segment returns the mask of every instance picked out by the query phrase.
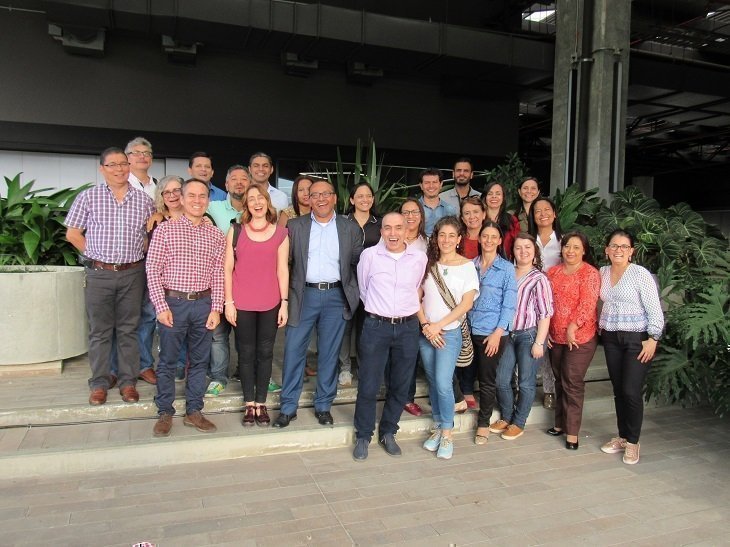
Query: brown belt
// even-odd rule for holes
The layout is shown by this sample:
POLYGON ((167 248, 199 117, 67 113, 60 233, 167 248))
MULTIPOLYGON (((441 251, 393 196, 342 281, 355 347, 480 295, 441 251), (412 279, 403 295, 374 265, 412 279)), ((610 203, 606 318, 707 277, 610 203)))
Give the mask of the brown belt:
POLYGON ((206 290, 197 292, 192 292, 188 293, 169 289, 164 289, 165 295, 173 298, 192 301, 200 299, 211 295, 211 289, 206 290))
POLYGON ((101 262, 102 261, 91 261, 91 269, 99 269, 113 271, 120 271, 129 269, 134 268, 143 264, 144 260, 140 260, 135 262, 118 264, 101 262))

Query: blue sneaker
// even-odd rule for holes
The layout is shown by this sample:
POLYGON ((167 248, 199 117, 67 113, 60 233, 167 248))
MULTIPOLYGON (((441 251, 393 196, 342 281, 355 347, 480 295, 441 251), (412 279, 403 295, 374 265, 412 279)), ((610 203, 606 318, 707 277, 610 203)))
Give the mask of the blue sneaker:
POLYGON ((452 439, 448 437, 442 436, 441 441, 438 448, 437 454, 437 458, 444 459, 451 459, 453 455, 453 443, 452 439))
POLYGON ((439 448, 441 440, 441 432, 440 428, 436 428, 429 438, 423 443, 423 448, 431 452, 436 452, 439 448))

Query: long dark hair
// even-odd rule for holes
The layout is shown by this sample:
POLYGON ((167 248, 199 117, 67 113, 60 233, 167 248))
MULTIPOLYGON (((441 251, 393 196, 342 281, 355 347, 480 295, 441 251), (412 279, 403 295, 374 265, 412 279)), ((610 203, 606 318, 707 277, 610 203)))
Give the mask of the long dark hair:
MULTIPOLYGON (((483 232, 486 228, 495 228, 499 233, 501 241, 497 249, 497 255, 501 257, 506 259, 504 248, 504 232, 500 225, 492 220, 486 219, 480 228, 478 238, 480 239, 483 232)), ((478 250, 478 258, 479 256, 481 259, 482 251, 481 243, 479 243, 478 250)))
POLYGON ((543 267, 541 252, 540 248, 537 244, 536 237, 528 233, 524 232, 520 232, 515 238, 513 242, 512 254, 513 258, 513 262, 515 262, 514 257, 515 255, 514 250, 514 246, 518 239, 529 240, 533 245, 534 249, 534 253, 533 266, 542 271, 543 267))
POLYGON ((454 227, 457 233, 463 238, 464 233, 462 224, 456 216, 446 216, 438 220, 435 225, 427 247, 427 256, 428 260, 422 283, 425 281, 431 269, 435 263, 437 263, 440 257, 440 250, 438 246, 438 232, 446 225, 454 227))
POLYGON ((302 180, 308 180, 312 185, 314 181, 311 176, 303 175, 299 175, 294 179, 291 191, 292 206, 297 216, 300 216, 301 214, 299 207, 298 194, 299 185, 302 180))
POLYGON ((533 202, 530 208, 529 219, 529 234, 539 238, 537 223, 535 221, 535 207, 537 203, 543 201, 548 203, 552 209, 555 217, 552 224, 552 228, 556 235, 556 239, 560 242, 562 235, 562 231, 558 216, 558 211, 556 205, 549 197, 543 196, 538 196, 533 202))
POLYGON ((373 196, 373 203, 370 209, 370 215, 374 217, 378 217, 376 198, 375 192, 372 187, 368 182, 360 182, 351 189, 350 193, 348 203, 350 203, 348 210, 348 214, 355 212, 355 208, 354 204, 349 201, 354 199, 355 194, 359 188, 364 187, 368 188, 373 196))
POLYGON ((482 193, 482 198, 488 218, 488 211, 487 194, 493 187, 498 186, 501 188, 503 195, 503 201, 498 211, 496 222, 499 224, 502 234, 508 233, 511 229, 512 223, 512 215, 507 212, 507 197, 505 185, 498 181, 493 181, 487 185, 483 194, 482 193))
POLYGON ((427 236, 425 232, 425 213, 424 209, 422 205, 418 199, 409 197, 404 200, 401 205, 399 210, 402 214, 403 206, 408 203, 412 203, 416 204, 419 210, 420 214, 419 226, 418 231, 418 236, 424 238, 422 239, 427 240, 427 236))
POLYGON ((540 184, 537 178, 532 176, 528 176, 523 178, 517 187, 518 191, 517 195, 518 199, 518 205, 515 211, 515 215, 519 220, 519 215, 522 211, 526 215, 528 224, 528 232, 532 231, 531 224, 531 217, 529 212, 525 211, 524 201, 519 193, 525 183, 529 181, 534 181, 537 186, 538 190, 538 196, 532 203, 530 207, 530 211, 532 208, 532 204, 534 204, 540 196, 540 184))
POLYGON ((596 265, 589 241, 586 235, 578 231, 570 231, 562 236, 561 243, 561 259, 562 257, 562 250, 567 244, 570 239, 574 237, 580 240, 584 250, 583 261, 596 268, 596 265))

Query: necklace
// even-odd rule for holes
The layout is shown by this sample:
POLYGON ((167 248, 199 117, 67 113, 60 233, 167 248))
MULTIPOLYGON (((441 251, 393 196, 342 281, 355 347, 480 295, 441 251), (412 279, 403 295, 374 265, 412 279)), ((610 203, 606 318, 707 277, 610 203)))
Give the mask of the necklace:
POLYGON ((266 230, 269 226, 268 222, 264 224, 263 228, 258 228, 254 227, 252 222, 248 222, 248 227, 251 231, 256 232, 262 232, 266 230))

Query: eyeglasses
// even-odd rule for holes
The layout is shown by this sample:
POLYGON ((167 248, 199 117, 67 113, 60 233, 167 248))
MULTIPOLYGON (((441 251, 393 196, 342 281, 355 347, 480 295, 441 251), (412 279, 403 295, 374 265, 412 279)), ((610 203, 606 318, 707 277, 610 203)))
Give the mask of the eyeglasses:
POLYGON ((140 156, 148 158, 152 157, 152 152, 146 151, 131 151, 127 153, 129 154, 127 155, 140 156))
POLYGON ((310 199, 318 200, 318 199, 322 198, 327 199, 336 194, 335 193, 330 191, 326 192, 318 192, 310 193, 309 195, 310 199))
POLYGON ((163 191, 162 193, 161 193, 163 197, 171 197, 175 195, 181 195, 183 189, 179 188, 173 188, 175 189, 163 191))
POLYGON ((129 167, 131 163, 127 162, 119 162, 121 163, 111 162, 113 163, 103 164, 103 166, 110 169, 125 168, 129 167))
POLYGON ((617 245, 619 244, 611 244, 607 247, 613 251, 615 251, 619 249, 623 251, 627 251, 627 250, 631 249, 631 245, 625 244, 617 245))
POLYGON ((406 210, 408 211, 403 211, 400 213, 404 216, 413 216, 415 217, 420 216, 420 211, 418 210, 406 210))

